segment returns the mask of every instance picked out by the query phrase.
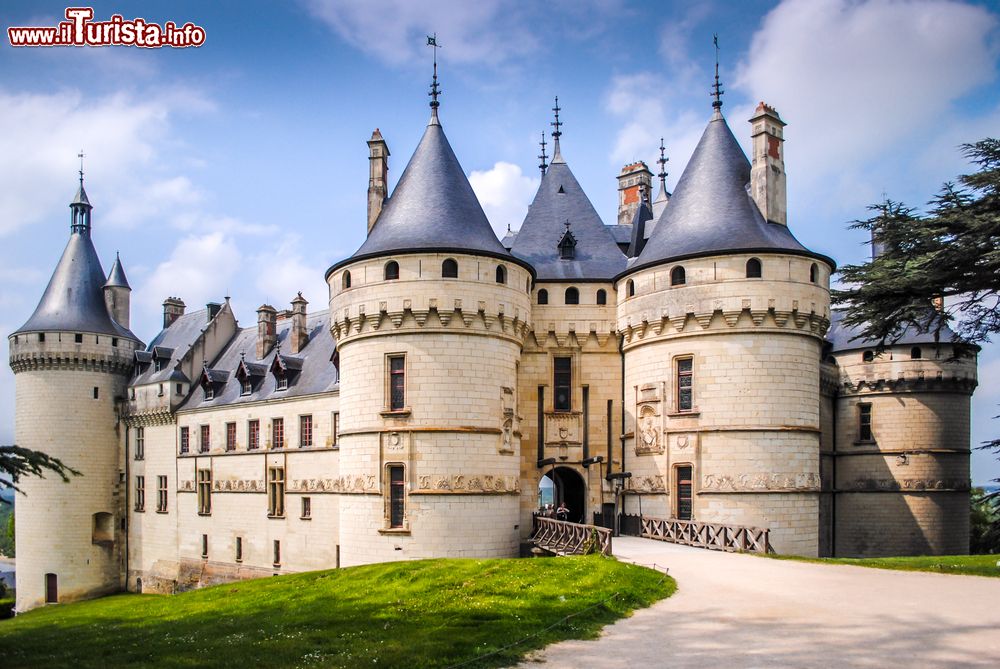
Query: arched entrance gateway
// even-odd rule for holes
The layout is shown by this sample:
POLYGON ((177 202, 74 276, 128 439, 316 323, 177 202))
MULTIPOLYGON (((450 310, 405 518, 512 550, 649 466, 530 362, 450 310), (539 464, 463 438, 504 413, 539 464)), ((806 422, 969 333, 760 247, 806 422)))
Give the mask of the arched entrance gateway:
POLYGON ((585 522, 586 514, 586 487, 583 477, 576 470, 569 467, 555 467, 545 472, 539 483, 539 505, 543 510, 546 504, 551 503, 553 509, 558 508, 560 503, 564 503, 569 510, 568 521, 579 523, 585 522))

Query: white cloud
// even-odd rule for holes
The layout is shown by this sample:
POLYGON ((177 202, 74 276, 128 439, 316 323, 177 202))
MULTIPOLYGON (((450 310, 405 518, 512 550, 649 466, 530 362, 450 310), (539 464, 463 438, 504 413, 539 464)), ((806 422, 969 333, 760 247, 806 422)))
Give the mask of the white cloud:
POLYGON ((485 171, 474 171, 469 175, 469 180, 495 231, 502 238, 506 233, 508 226, 515 230, 519 228, 526 214, 529 205, 538 187, 540 179, 525 176, 519 166, 501 161, 494 164, 492 169, 485 171))
POLYGON ((329 305, 328 287, 324 279, 325 266, 312 264, 304 258, 300 248, 301 238, 297 235, 286 235, 279 244, 266 246, 262 251, 249 259, 248 266, 268 269, 258 273, 255 285, 257 299, 267 302, 280 309, 291 301, 298 291, 310 302, 309 311, 318 311, 327 309, 329 305))
POLYGON ((450 62, 499 64, 514 56, 522 55, 537 48, 538 41, 525 26, 520 9, 513 3, 502 0, 480 0, 458 3, 447 0, 425 0, 419 3, 408 0, 388 0, 381 2, 356 2, 352 0, 311 0, 304 3, 308 11, 327 24, 348 43, 392 65, 402 65, 414 59, 429 59, 425 37, 436 32, 450 62))
POLYGON ((755 99, 763 99, 775 106, 793 127, 796 164, 806 179, 818 179, 885 155, 890 149, 905 144, 912 148, 915 136, 936 136, 953 116, 952 105, 963 96, 994 80, 996 49, 990 38, 999 21, 983 7, 947 0, 871 0, 860 2, 845 0, 786 0, 767 15, 752 39, 747 61, 738 71, 736 85, 755 99))

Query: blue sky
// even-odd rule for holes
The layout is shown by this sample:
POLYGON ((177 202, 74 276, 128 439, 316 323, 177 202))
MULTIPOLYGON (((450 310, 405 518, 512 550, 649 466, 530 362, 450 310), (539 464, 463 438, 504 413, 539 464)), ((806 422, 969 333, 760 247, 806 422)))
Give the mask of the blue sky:
MULTIPOLYGON (((359 246, 364 237, 368 161, 366 141, 377 126, 390 144, 390 180, 397 179, 426 124, 430 58, 424 35, 437 32, 443 93, 441 116, 449 138, 497 231, 519 226, 538 181, 537 141, 551 119, 552 96, 560 96, 564 155, 607 224, 616 220, 616 175, 623 164, 641 158, 654 167, 660 136, 666 139, 672 188, 709 118, 714 32, 720 36, 725 115, 742 144, 749 145, 749 113, 760 99, 776 107, 785 121, 790 227, 805 245, 847 264, 867 254, 863 234, 845 228, 884 194, 920 207, 947 180, 968 169, 956 146, 1000 132, 1000 9, 994 2, 793 0, 781 2, 626 2, 622 0, 428 1, 175 2, 93 2, 97 21, 117 13, 158 23, 190 21, 206 28, 206 45, 196 49, 78 48, 16 49, 0 44, 0 330, 9 334, 29 317, 65 244, 80 148, 86 153, 87 189, 94 206, 94 240, 107 268, 119 250, 133 288, 133 329, 147 341, 157 332, 163 298, 177 294, 193 309, 229 293, 242 323, 249 324, 259 303, 285 304, 301 289, 314 309, 325 308, 324 269, 359 246)), ((990 343, 980 357, 980 385, 973 402, 973 444, 999 434, 1000 346, 990 343)), ((57 24, 66 4, 6 1, 0 11, 3 26, 57 24)), ((0 371, 0 443, 13 439, 13 378, 5 364, 0 371)), ((973 457, 974 483, 1000 476, 1000 464, 981 452, 973 457)))

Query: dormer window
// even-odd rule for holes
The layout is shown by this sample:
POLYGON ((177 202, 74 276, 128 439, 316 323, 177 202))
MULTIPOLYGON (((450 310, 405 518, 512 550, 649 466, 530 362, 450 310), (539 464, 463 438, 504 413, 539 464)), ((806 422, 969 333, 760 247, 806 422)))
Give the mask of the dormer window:
POLYGON ((212 384, 208 384, 205 389, 205 400, 213 400, 215 397, 215 392, 214 388, 212 384))
POLYGON ((241 381, 241 395, 244 396, 252 394, 253 388, 251 378, 247 377, 241 381))
POLYGON ((206 364, 203 368, 200 380, 200 384, 203 390, 204 396, 204 401, 214 400, 219 392, 222 391, 229 376, 227 371, 209 368, 206 364))
POLYGON ((279 351, 275 356, 271 365, 270 371, 275 376, 275 387, 277 391, 286 391, 295 380, 302 369, 303 359, 298 357, 284 355, 279 351))
POLYGON ((162 365, 163 361, 159 358, 155 358, 154 361, 154 372, 158 372, 162 371, 162 365))
POLYGON ((247 396, 252 394, 259 383, 266 375, 267 370, 266 366, 258 364, 246 362, 245 358, 241 357, 240 363, 237 368, 235 374, 240 384, 240 392, 241 396, 247 396))
POLYGON ((568 220, 565 224, 566 229, 558 244, 560 259, 567 260, 571 260, 575 258, 576 239, 570 230, 570 224, 568 220))
POLYGON ((288 389, 288 380, 287 376, 282 375, 277 377, 276 382, 276 390, 283 391, 288 389))

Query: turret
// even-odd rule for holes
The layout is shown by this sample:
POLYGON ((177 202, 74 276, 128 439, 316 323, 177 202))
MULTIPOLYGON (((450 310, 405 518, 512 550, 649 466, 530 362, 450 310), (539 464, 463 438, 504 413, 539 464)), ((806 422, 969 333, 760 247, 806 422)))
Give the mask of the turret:
POLYGON ((388 159, 390 152, 378 128, 376 128, 372 135, 371 139, 367 141, 369 147, 370 173, 368 192, 368 220, 367 227, 369 235, 382 210, 388 191, 388 159))
POLYGON ((786 179, 783 150, 783 128, 786 124, 781 119, 776 110, 760 101, 750 121, 752 129, 753 159, 751 173, 751 193, 763 217, 769 222, 787 225, 787 204, 786 179))
POLYGON ((130 327, 130 297, 131 289, 124 271, 119 255, 117 255, 107 281, 104 286, 104 296, 107 309, 118 324, 126 328, 130 327))
POLYGON ((56 457, 83 474, 65 483, 57 477, 30 477, 20 484, 26 497, 16 505, 18 590, 17 609, 22 612, 48 602, 63 602, 118 591, 122 586, 120 566, 124 541, 120 530, 125 508, 125 491, 119 480, 119 433, 118 410, 133 363, 134 352, 141 344, 128 328, 128 288, 122 272, 107 282, 91 238, 91 207, 82 180, 71 206, 71 236, 36 309, 27 322, 10 336, 10 364, 15 375, 17 419, 14 438, 18 445, 56 457), (124 295, 111 309, 106 301, 109 291, 112 297, 124 295))

